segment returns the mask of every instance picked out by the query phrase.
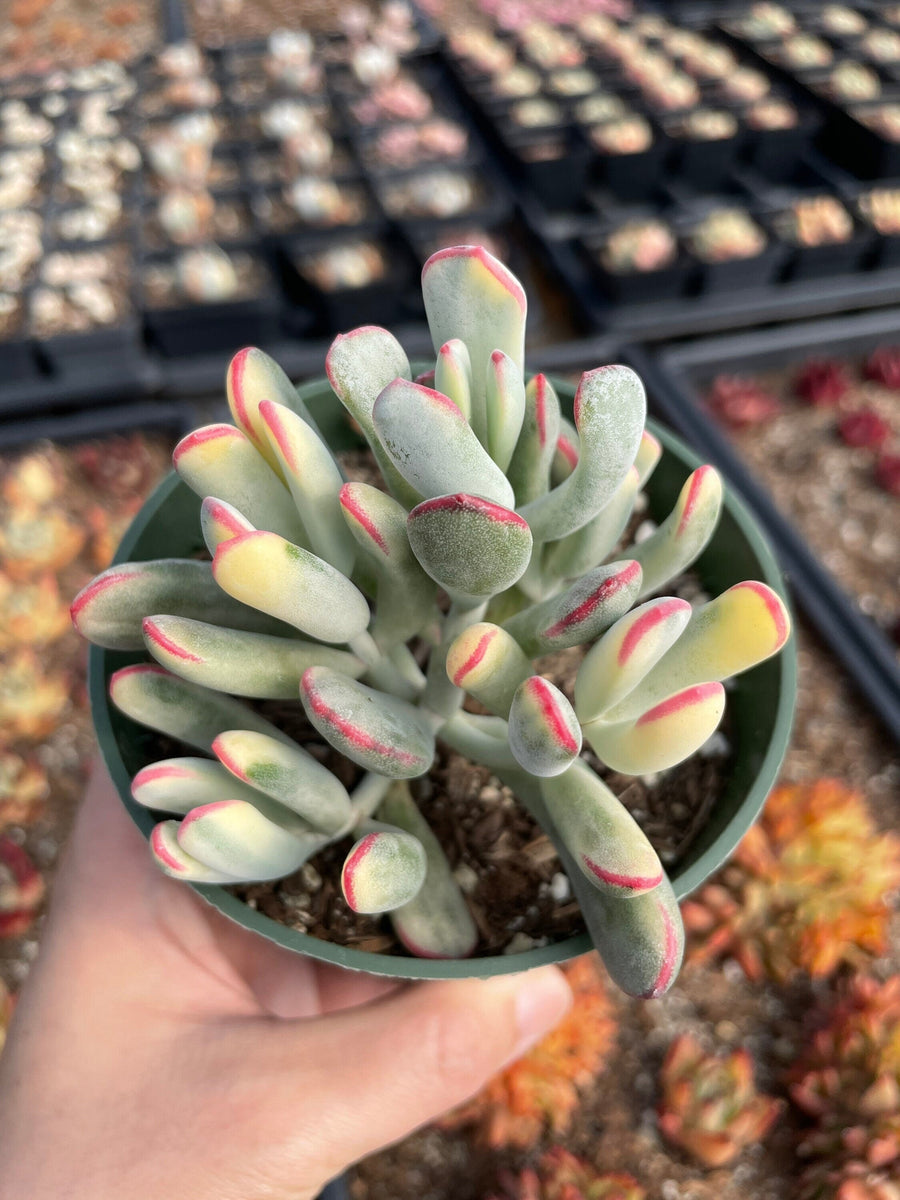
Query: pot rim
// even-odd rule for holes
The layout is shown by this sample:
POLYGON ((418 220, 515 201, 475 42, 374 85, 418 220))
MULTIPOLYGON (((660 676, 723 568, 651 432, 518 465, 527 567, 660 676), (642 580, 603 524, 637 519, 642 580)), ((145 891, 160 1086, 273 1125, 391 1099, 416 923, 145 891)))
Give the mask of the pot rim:
MULTIPOLYGON (((290 950, 345 969, 409 980, 427 980, 491 976, 520 972, 545 964, 563 962, 594 949, 587 932, 520 953, 464 959, 424 959, 359 950, 315 938, 270 919, 218 885, 189 884, 200 897, 231 920, 290 950)), ((775 781, 789 742, 797 683, 796 638, 791 638, 777 657, 780 674, 777 705, 768 742, 752 783, 735 811, 717 837, 692 864, 672 879, 677 898, 683 900, 724 864, 758 816, 775 781)), ((107 682, 106 649, 90 645, 88 675, 91 710, 101 754, 127 812, 146 839, 158 819, 139 805, 131 797, 131 776, 123 761, 111 720, 107 682)), ((724 510, 730 513, 757 560, 760 577, 789 603, 780 569, 757 521, 732 488, 725 490, 724 510)), ((177 488, 185 486, 173 470, 151 493, 127 530, 113 560, 113 565, 128 561, 140 537, 155 518, 157 510, 177 488)), ((650 418, 645 427, 691 471, 704 461, 674 434, 650 418)), ((325 379, 317 379, 298 389, 300 398, 308 401, 331 389, 325 379)), ((575 386, 554 379, 559 396, 571 398, 575 386)))

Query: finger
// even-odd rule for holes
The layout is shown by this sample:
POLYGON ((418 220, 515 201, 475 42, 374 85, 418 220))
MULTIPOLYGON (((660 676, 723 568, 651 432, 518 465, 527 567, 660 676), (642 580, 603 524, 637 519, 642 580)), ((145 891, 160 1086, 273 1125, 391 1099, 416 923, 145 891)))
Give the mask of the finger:
POLYGON ((344 970, 319 963, 308 957, 299 955, 242 928, 217 913, 211 912, 207 915, 220 948, 242 978, 260 1006, 267 1014, 284 1019, 298 1019, 326 1014, 376 999, 397 988, 396 981, 344 970))
MULTIPOLYGON (((559 1021, 571 1005, 571 992, 563 974, 552 966, 522 975, 431 984, 405 989, 362 1009, 351 1009, 312 1024, 285 1025, 269 1033, 274 1062, 269 1082, 276 1082, 271 1104, 290 1112, 297 1102, 298 1091, 314 1081, 318 1100, 314 1166, 327 1178, 363 1156, 389 1144, 471 1096, 495 1074, 528 1049, 559 1021)), ((296 1146, 298 1157, 305 1148, 296 1146)))
POLYGON ((400 989, 405 986, 404 981, 341 969, 333 966, 320 964, 318 968, 320 1011, 324 1014, 332 1013, 372 1002, 400 989))

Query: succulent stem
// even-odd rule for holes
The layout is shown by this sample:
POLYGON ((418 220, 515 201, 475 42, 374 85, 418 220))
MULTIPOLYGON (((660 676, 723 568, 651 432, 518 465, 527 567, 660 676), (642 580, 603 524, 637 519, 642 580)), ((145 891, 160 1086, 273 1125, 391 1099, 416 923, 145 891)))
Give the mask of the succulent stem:
POLYGON ((366 674, 373 684, 381 689, 406 700, 414 700, 421 690, 421 685, 410 680, 400 666, 389 657, 382 654, 371 635, 366 630, 348 642, 354 652, 366 665, 366 674))

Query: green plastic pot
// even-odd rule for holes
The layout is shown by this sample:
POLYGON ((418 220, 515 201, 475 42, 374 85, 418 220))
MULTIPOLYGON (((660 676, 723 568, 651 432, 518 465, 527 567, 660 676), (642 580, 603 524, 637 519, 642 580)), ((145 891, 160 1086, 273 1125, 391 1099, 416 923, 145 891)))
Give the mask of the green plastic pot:
MULTIPOLYGON (((777 776, 789 739, 796 688, 796 656, 792 640, 780 654, 737 678, 728 695, 735 755, 732 774, 710 813, 705 826, 670 877, 679 899, 686 897, 726 861, 757 816, 777 776)), ((344 968, 408 979, 485 977, 567 960, 592 949, 587 933, 519 954, 459 960, 433 960, 371 953, 329 943, 278 924, 218 886, 191 885, 201 897, 231 919, 286 948, 344 968)), ((129 782, 137 771, 158 757, 155 734, 120 714, 109 700, 108 686, 111 673, 146 656, 91 647, 88 675, 92 710, 102 755, 127 811, 146 838, 157 819, 132 800, 129 782)), ((203 548, 199 520, 200 500, 173 473, 156 488, 134 520, 117 551, 115 563, 194 554, 203 548)), ((763 535, 749 511, 732 495, 728 495, 716 534, 695 567, 706 589, 714 595, 746 577, 763 580, 784 596, 782 576, 763 535)), ((672 434, 651 422, 648 427, 663 442, 664 454, 648 485, 650 515, 659 520, 669 512, 686 477, 702 461, 672 434)), ((359 447, 326 381, 307 384, 300 392, 334 451, 359 447)), ((561 381, 556 385, 562 400, 571 404, 575 388, 561 381)))

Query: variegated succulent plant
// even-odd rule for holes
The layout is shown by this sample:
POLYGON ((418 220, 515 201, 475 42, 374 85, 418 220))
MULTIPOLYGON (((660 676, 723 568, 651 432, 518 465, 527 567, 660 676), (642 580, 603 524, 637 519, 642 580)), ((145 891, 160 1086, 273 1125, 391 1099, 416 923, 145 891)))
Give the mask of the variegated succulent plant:
POLYGON ((630 1174, 602 1172, 590 1163, 575 1156, 561 1146, 551 1146, 541 1157, 535 1167, 527 1167, 516 1175, 507 1169, 501 1172, 500 1182, 503 1192, 488 1200, 645 1200, 646 1191, 630 1174))
POLYGON ((746 1147, 762 1139, 769 1131, 783 1108, 783 1101, 759 1093, 753 1082, 753 1059, 744 1047, 724 1055, 708 1054, 691 1033, 683 1033, 671 1044, 660 1073, 662 1093, 659 1105, 659 1126, 665 1137, 707 1167, 719 1167, 733 1162, 746 1147))
POLYGON ((198 884, 273 879, 292 872, 329 841, 352 837, 342 874, 343 895, 356 912, 390 913, 397 935, 414 955, 464 957, 476 949, 477 931, 442 849, 411 797, 406 781, 430 770, 438 741, 496 772, 553 836, 594 940, 616 982, 634 995, 659 996, 675 979, 684 943, 675 895, 650 841, 580 754, 585 740, 608 767, 634 775, 665 770, 694 752, 716 729, 726 700, 721 681, 780 650, 789 634, 782 601, 763 583, 743 581, 700 608, 657 593, 696 559, 713 534, 723 497, 719 475, 706 465, 688 477, 670 516, 642 543, 616 553, 639 492, 660 457, 661 446, 645 429, 645 396, 639 377, 624 365, 589 370, 578 384, 571 427, 548 379, 523 374, 526 298, 516 277, 480 247, 456 247, 435 253, 423 269, 424 302, 437 355, 434 370, 415 380, 401 345, 383 328, 363 327, 334 340, 325 363, 331 387, 369 444, 385 488, 348 481, 284 371, 258 349, 242 350, 229 366, 227 389, 234 424, 207 425, 175 448, 175 471, 202 499, 202 531, 212 562, 171 559, 114 566, 75 598, 72 617, 84 636, 108 648, 149 651, 156 663, 128 666, 111 677, 111 699, 125 714, 202 752, 149 765, 133 781, 135 800, 173 816, 157 825, 150 842, 163 871, 198 884), (364 770, 353 792, 286 734, 236 697, 297 700, 324 741, 364 770), (589 644, 571 698, 535 670, 534 659, 549 652, 589 644), (467 694, 489 710, 479 716, 462 708, 467 694))

